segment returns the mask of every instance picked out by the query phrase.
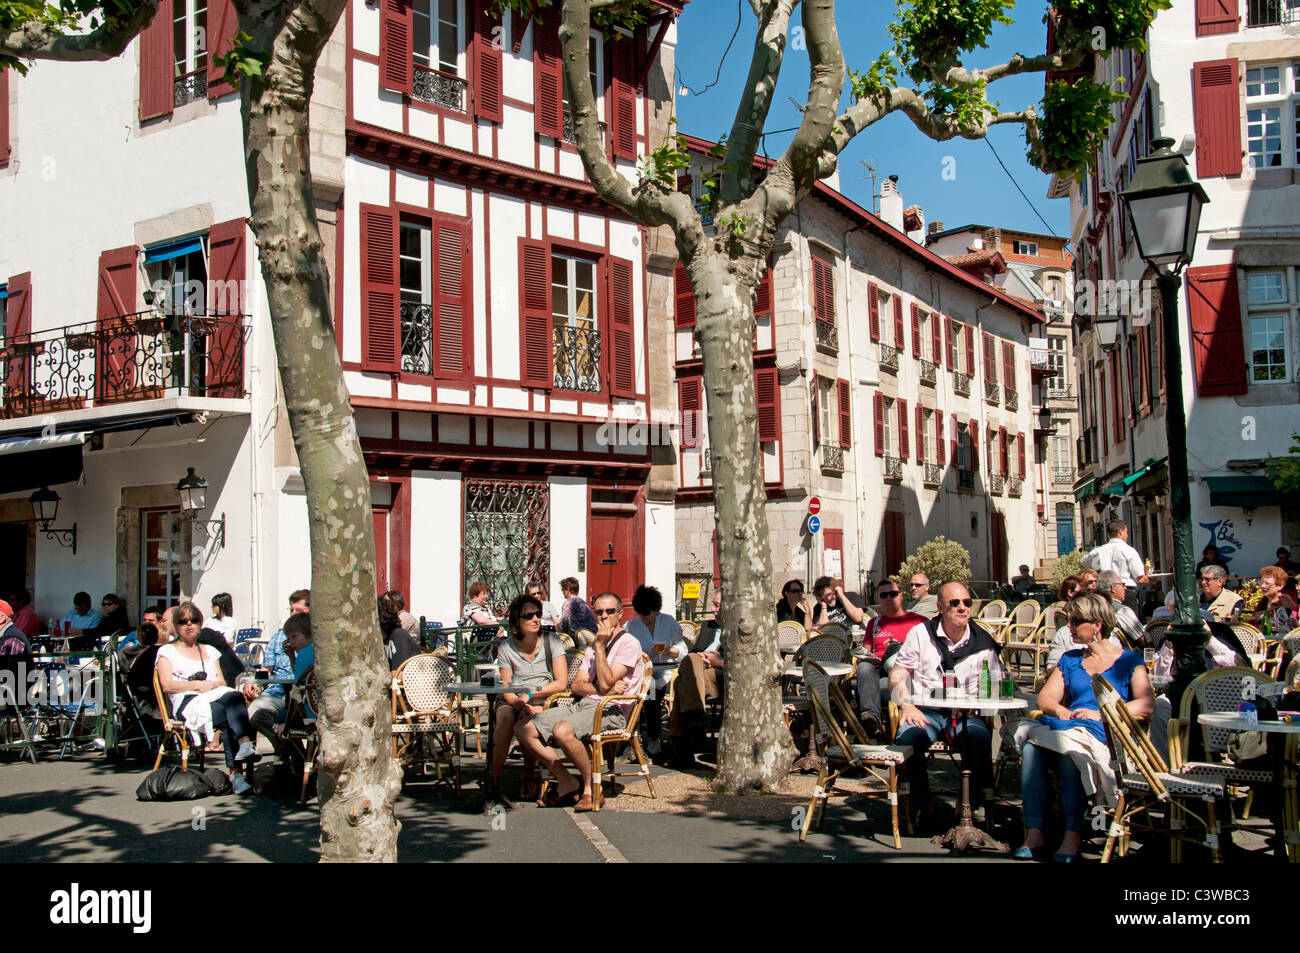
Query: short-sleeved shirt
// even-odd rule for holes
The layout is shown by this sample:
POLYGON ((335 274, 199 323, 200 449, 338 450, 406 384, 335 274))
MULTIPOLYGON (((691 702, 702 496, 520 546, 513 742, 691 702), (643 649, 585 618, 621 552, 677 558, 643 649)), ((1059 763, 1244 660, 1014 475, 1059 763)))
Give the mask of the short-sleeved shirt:
MULTIPOLYGON (((295 682, 299 681, 306 672, 314 666, 314 643, 308 643, 300 652, 296 653, 293 668, 293 675, 295 682)), ((307 698, 304 693, 302 704, 308 718, 316 716, 307 698)))
POLYGON ((906 612, 897 617, 879 616, 868 620, 865 638, 871 639, 871 653, 881 658, 890 641, 904 642, 909 632, 917 625, 927 621, 926 617, 910 612, 906 612))
POLYGON ((93 628, 101 624, 104 620, 104 616, 99 612, 93 609, 84 615, 77 613, 74 609, 66 614, 61 621, 65 629, 69 627, 84 630, 93 628))
POLYGON ((531 660, 523 654, 518 642, 513 638, 506 639, 500 643, 497 652, 497 659, 500 666, 509 669, 512 674, 511 683, 524 685, 533 690, 540 688, 553 680, 553 675, 547 663, 547 653, 546 648, 549 643, 552 659, 563 659, 565 655, 564 645, 557 637, 549 636, 543 641, 540 637, 531 660))
MULTIPOLYGON (((159 660, 166 659, 171 663, 171 676, 173 680, 186 680, 203 670, 207 680, 222 680, 220 664, 220 655, 216 648, 209 645, 199 645, 204 661, 202 662, 188 655, 182 655, 177 643, 171 643, 159 648, 155 664, 156 669, 159 660)), ((177 710, 179 702, 186 696, 196 694, 195 692, 168 693, 168 698, 172 705, 173 711, 177 710)))
MULTIPOLYGON (((1062 704, 1072 710, 1081 709, 1100 711, 1099 705, 1094 695, 1092 677, 1083 666, 1085 653, 1081 648, 1064 653, 1060 658, 1059 667, 1065 682, 1065 688, 1062 704)), ((1131 679, 1136 668, 1144 664, 1142 654, 1127 650, 1122 652, 1113 664, 1101 674, 1116 690, 1124 701, 1131 699, 1131 679)), ((1058 730, 1082 726, 1104 743, 1106 739, 1104 722, 1087 719, 1062 719, 1055 716, 1043 715, 1038 719, 1042 723, 1058 730)))
MULTIPOLYGON (((928 627, 924 622, 913 627, 906 637, 902 647, 894 658, 895 669, 902 668, 911 671, 913 704, 924 707, 924 698, 941 692, 943 687, 942 657, 931 639, 928 627)), ((967 656, 956 663, 954 670, 961 685, 969 685, 972 680, 978 679, 985 661, 989 663, 991 678, 1001 680, 1003 672, 998 653, 990 648, 967 656)), ((949 651, 954 652, 966 643, 971 637, 970 625, 956 643, 949 643, 949 651)), ((941 624, 938 637, 947 639, 941 624)))
POLYGON ((670 616, 661 612, 656 615, 653 633, 649 630, 640 617, 634 617, 625 624, 625 630, 636 638, 644 652, 657 662, 673 657, 672 648, 679 647, 676 656, 680 657, 686 654, 682 631, 679 623, 670 616), (654 643, 666 643, 670 649, 662 655, 654 651, 654 643))
MULTIPOLYGON (((635 695, 639 693, 644 674, 643 667, 641 663, 642 647, 636 638, 625 632, 614 640, 612 650, 607 649, 607 661, 612 664, 617 663, 628 669, 625 676, 629 681, 629 686, 623 694, 635 695)), ((587 648, 582 660, 582 670, 591 683, 598 688, 594 650, 594 645, 587 648)), ((629 715, 633 706, 633 702, 624 702, 619 704, 625 716, 629 715)), ((588 696, 598 701, 603 695, 588 696)))

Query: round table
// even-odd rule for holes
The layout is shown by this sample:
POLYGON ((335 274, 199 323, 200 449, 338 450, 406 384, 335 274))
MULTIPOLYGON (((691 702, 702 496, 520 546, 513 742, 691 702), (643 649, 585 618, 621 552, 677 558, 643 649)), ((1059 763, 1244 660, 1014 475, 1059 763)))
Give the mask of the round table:
POLYGON ((485 753, 486 765, 485 779, 480 795, 483 813, 491 813, 496 804, 500 803, 508 808, 513 808, 513 804, 495 791, 491 768, 494 742, 495 708, 499 697, 504 694, 531 691, 528 686, 521 684, 505 685, 501 684, 487 685, 472 682, 458 683, 448 683, 444 688, 449 694, 464 695, 482 694, 488 697, 488 742, 485 753))
POLYGON ((1027 709, 1029 702, 1024 698, 1018 697, 1004 698, 984 698, 965 696, 949 698, 943 697, 920 698, 913 701, 917 708, 947 709, 959 713, 962 719, 962 778, 960 819, 958 825, 943 834, 932 837, 932 843, 942 846, 950 846, 960 853, 972 847, 993 849, 1000 853, 1009 853, 1011 847, 974 826, 971 813, 969 793, 970 771, 966 764, 966 718, 971 711, 990 712, 1027 709))
MULTIPOLYGON (((819 664, 829 677, 842 677, 852 674, 854 667, 852 663, 819 662, 819 664)), ((803 665, 788 664, 783 671, 783 676, 803 679, 803 665)))
MULTIPOLYGON (((1283 758, 1284 793, 1283 802, 1283 836, 1289 862, 1300 863, 1300 836, 1297 831, 1300 826, 1300 806, 1297 802, 1297 767, 1294 745, 1290 745, 1287 757, 1283 758)), ((1201 725, 1232 731, 1255 731, 1293 736, 1300 736, 1300 721, 1292 722, 1247 719, 1236 712, 1221 711, 1198 714, 1197 720, 1201 725)))

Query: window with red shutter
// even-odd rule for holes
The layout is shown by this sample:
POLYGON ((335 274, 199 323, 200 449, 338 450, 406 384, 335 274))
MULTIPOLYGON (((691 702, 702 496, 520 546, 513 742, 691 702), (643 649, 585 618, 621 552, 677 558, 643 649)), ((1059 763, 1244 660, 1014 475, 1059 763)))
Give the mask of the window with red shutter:
POLYGON ((1126 416, 1125 409, 1122 366, 1120 360, 1119 348, 1117 348, 1110 353, 1110 368, 1112 388, 1114 431, 1114 436, 1117 441, 1124 438, 1126 430, 1124 423, 1126 416))
MULTIPOLYGON (((769 262, 766 268, 755 293, 755 331, 754 348, 758 348, 758 324, 765 324, 770 328, 774 328, 773 287, 773 273, 769 262)), ((773 330, 772 334, 773 348, 775 335, 773 330)))
POLYGON ((693 290, 689 276, 684 266, 679 262, 674 269, 674 299, 675 303, 674 320, 675 328, 687 328, 694 327, 696 323, 696 304, 693 290))
POLYGON ((815 372, 810 375, 810 403, 812 442, 814 448, 821 447, 820 416, 820 399, 821 389, 819 377, 815 372))
POLYGON ((410 95, 413 90, 413 18, 410 0, 381 0, 380 68, 380 87, 396 92, 410 95))
POLYGON ((913 356, 919 359, 922 355, 922 343, 921 310, 918 304, 914 302, 911 306, 912 346, 913 356))
POLYGON ((551 389, 554 385, 554 352, 551 304, 551 255, 547 243, 520 238, 520 267, 522 383, 526 387, 551 389))
POLYGON ((931 330, 931 349, 930 360, 937 365, 942 363, 941 354, 943 350, 942 332, 941 328, 942 316, 938 311, 930 312, 929 319, 931 330))
POLYGON ((215 62, 218 56, 224 57, 233 47, 238 28, 238 17, 231 0, 209 0, 207 15, 208 21, 206 36, 208 49, 207 64, 207 95, 209 99, 215 99, 235 91, 235 86, 225 80, 225 67, 215 62))
POLYGON ((873 398, 874 438, 874 452, 876 456, 884 456, 885 452, 885 398, 881 392, 875 391, 873 398))
POLYGON ((679 407, 682 417, 681 432, 681 448, 686 449, 698 448, 702 443, 704 428, 702 388, 702 377, 689 377, 679 381, 679 407))
POLYGON ((209 233, 208 312, 215 322, 215 330, 208 336, 206 397, 241 397, 245 394, 244 379, 244 311, 243 293, 246 275, 246 222, 243 218, 213 225, 209 233))
POLYGON ((634 398, 637 393, 635 367, 634 329, 633 312, 633 266, 631 261, 611 257, 607 262, 609 289, 608 295, 610 320, 609 324, 610 352, 610 393, 612 397, 634 398))
POLYGON ((1239 24, 1238 0, 1196 0, 1196 36, 1202 36, 1237 32, 1239 24))
POLYGON ((961 333, 965 340, 965 356, 966 364, 963 372, 969 377, 973 377, 975 364, 974 333, 973 325, 963 325, 961 328, 961 333))
POLYGON ((851 400, 848 380, 838 379, 839 446, 843 449, 851 449, 851 400))
POLYGON ((473 330, 472 296, 472 229, 469 221, 461 222, 441 218, 434 221, 435 274, 433 288, 435 373, 439 379, 466 380, 472 376, 473 330))
POLYGON ((1014 345, 1010 342, 1002 342, 1003 378, 1004 387, 1008 390, 1013 391, 1017 390, 1016 385, 1014 358, 1014 345))
POLYGON ((102 339, 110 343, 96 354, 95 398, 98 403, 106 404, 137 398, 135 359, 138 339, 128 316, 137 310, 137 278, 139 263, 139 246, 132 245, 102 253, 99 260, 96 316, 102 339))
POLYGON ((1235 58, 1195 63, 1193 69, 1193 98, 1198 178, 1240 175, 1242 170, 1241 113, 1239 94, 1239 63, 1235 58))
POLYGON ((868 283, 868 297, 869 319, 870 338, 873 343, 880 341, 880 323, 879 288, 875 283, 868 283))
POLYGON ((984 379, 987 383, 996 385, 998 381, 997 368, 995 362, 995 339, 988 333, 984 331, 983 336, 984 379))
POLYGON ((970 448, 970 464, 972 472, 979 472, 980 447, 979 430, 977 422, 974 419, 967 422, 967 430, 970 448))
POLYGON ((909 459, 910 440, 909 435, 909 424, 906 400, 897 399, 899 431, 899 457, 904 460, 909 459))
POLYGON ((944 466, 946 462, 945 454, 946 452, 946 438, 944 428, 944 414, 942 410, 936 410, 935 439, 936 461, 939 466, 944 466))
POLYGON ((1018 477, 1023 480, 1026 474, 1026 456, 1025 439, 1023 434, 1016 434, 1016 440, 1018 467, 1018 477))
POLYGON ((1187 269, 1187 280, 1192 353, 1198 396, 1231 396, 1245 393, 1248 385, 1242 322, 1235 267, 1227 265, 1187 269))
POLYGON ((376 206, 361 205, 361 237, 362 365, 367 369, 389 372, 399 372, 401 351, 399 309, 400 298, 397 269, 399 217, 395 210, 376 206))
MULTIPOLYGON (((32 308, 31 272, 26 272, 9 278, 6 289, 7 295, 4 314, 6 325, 3 329, 5 345, 21 344, 30 340, 32 308)), ((22 399, 32 396, 31 389, 33 353, 31 349, 8 347, 3 358, 4 374, 3 405, 17 413, 21 411, 24 403, 22 399)))
POLYGON ((897 292, 892 295, 894 308, 894 340, 893 345, 900 353, 904 351, 906 339, 903 313, 902 294, 897 292))
POLYGON ((916 428, 916 437, 915 441, 916 451, 915 457, 918 465, 925 463, 925 444, 926 440, 925 411, 923 406, 918 403, 915 408, 916 428))
POLYGON ((153 19, 140 36, 140 121, 171 115, 173 110, 175 57, 173 47, 173 0, 162 0, 153 19))
POLYGON ((836 325, 834 268, 833 264, 814 252, 812 256, 814 287, 814 312, 816 320, 831 325, 836 325))
POLYGON ((537 133, 560 139, 563 134, 563 112, 564 94, 560 42, 558 36, 558 17, 553 10, 540 21, 534 20, 533 26, 534 46, 534 107, 535 129, 537 133))
POLYGON ((612 65, 610 87, 612 105, 610 111, 610 132, 613 155, 617 158, 633 160, 637 159, 636 126, 636 81, 634 55, 634 43, 632 39, 620 36, 610 44, 612 65))
POLYGON ((503 50, 500 41, 503 29, 500 11, 488 0, 472 0, 475 8, 474 29, 471 45, 474 75, 473 84, 474 113, 476 118, 498 123, 503 123, 502 88, 503 50))
POLYGON ((1007 431, 1005 427, 998 427, 998 455, 999 471, 1001 475, 1005 476, 1009 475, 1009 458, 1008 435, 1007 431))
POLYGON ((755 369, 755 386, 758 415, 758 431, 760 444, 780 440, 779 425, 780 414, 779 405, 779 391, 778 372, 775 367, 755 369))
POLYGON ((953 370, 956 366, 956 339, 955 324, 951 316, 947 316, 944 321, 945 327, 945 365, 948 370, 953 370))

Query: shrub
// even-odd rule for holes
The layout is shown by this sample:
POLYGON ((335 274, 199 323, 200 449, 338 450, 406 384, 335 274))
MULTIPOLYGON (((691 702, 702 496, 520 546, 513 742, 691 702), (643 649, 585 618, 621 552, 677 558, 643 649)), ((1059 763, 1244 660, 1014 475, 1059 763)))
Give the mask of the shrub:
POLYGON ((949 582, 966 582, 971 578, 970 554, 961 544, 938 536, 923 544, 901 564, 897 578, 906 581, 915 573, 923 572, 930 578, 932 593, 938 593, 940 587, 949 582))
POLYGON ((1082 550, 1077 550, 1059 558, 1054 568, 1053 577, 1054 586, 1058 588, 1067 577, 1079 574, 1082 570, 1081 560, 1086 553, 1082 550))

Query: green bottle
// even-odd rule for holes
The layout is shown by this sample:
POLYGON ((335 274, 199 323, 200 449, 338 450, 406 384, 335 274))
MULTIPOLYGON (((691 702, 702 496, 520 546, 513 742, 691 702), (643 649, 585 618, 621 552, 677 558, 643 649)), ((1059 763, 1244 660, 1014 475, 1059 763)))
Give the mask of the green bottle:
POLYGON ((979 697, 983 699, 992 699, 992 685, 991 674, 988 661, 986 659, 983 663, 978 685, 979 697))

